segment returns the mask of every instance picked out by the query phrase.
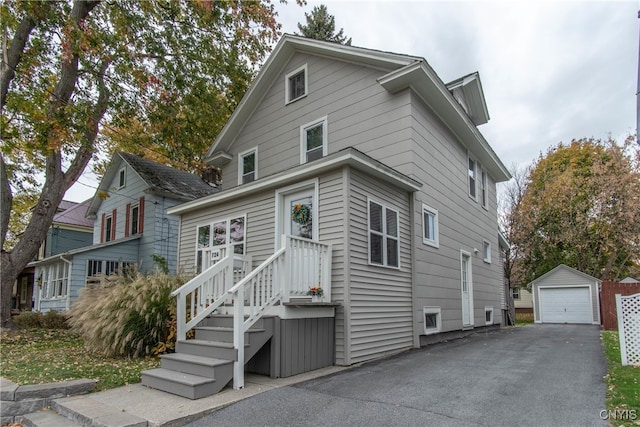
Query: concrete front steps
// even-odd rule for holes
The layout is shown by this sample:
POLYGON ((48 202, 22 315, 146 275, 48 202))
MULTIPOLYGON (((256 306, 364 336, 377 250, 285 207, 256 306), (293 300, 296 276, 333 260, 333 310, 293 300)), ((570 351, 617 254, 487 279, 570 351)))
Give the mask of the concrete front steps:
POLYGON ((22 422, 23 426, 28 427, 74 427, 81 426, 104 427, 148 427, 147 420, 113 407, 108 406, 82 396, 52 400, 50 409, 43 410, 33 413, 24 415, 22 422))
MULTIPOLYGON (((237 351, 233 346, 233 317, 228 315, 212 315, 203 321, 195 330, 195 339, 177 341, 175 353, 161 356, 161 367, 142 372, 142 384, 149 387, 191 399, 197 399, 215 394, 221 390, 229 383, 233 376, 233 364, 237 359, 237 351)), ((273 317, 263 317, 245 333, 245 363, 251 359, 273 335, 273 317)))

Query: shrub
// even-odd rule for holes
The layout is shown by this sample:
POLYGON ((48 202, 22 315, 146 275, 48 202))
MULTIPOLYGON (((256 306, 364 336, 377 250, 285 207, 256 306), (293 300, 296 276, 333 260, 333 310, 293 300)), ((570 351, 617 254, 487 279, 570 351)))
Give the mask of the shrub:
POLYGON ((126 276, 112 276, 102 284, 88 286, 80 291, 80 296, 69 312, 69 323, 73 330, 81 334, 86 345, 108 356, 124 356, 135 357, 154 354, 172 350, 174 346, 170 339, 175 340, 175 333, 172 334, 171 322, 175 320, 175 298, 169 294, 183 284, 180 278, 157 271, 154 275, 147 276, 137 273, 126 276))
POLYGON ((17 326, 22 329, 68 329, 67 319, 65 315, 54 311, 50 311, 44 315, 39 312, 24 312, 20 314, 13 319, 17 326))

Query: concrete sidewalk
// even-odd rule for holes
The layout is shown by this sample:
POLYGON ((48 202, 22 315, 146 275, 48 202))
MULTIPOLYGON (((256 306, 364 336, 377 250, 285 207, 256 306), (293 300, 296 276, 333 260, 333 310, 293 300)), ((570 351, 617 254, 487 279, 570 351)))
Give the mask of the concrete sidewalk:
MULTIPOLYGON (((51 407, 58 413, 62 413, 83 425, 108 426, 180 426, 212 413, 231 404, 261 393, 339 372, 349 368, 333 366, 290 377, 274 379, 262 375, 247 374, 245 378, 245 388, 241 390, 233 390, 230 385, 217 394, 196 400, 192 400, 146 387, 140 384, 136 384, 95 393, 53 400, 51 407)), ((44 411, 36 415, 27 417, 25 425, 32 419, 31 425, 58 427, 62 419, 52 411, 44 411)))

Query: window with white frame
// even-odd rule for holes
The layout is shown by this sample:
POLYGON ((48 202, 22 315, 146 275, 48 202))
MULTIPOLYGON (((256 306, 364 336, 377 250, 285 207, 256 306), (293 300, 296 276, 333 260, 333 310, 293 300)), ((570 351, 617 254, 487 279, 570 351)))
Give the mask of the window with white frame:
POLYGON ((118 177, 118 188, 123 188, 126 184, 126 170, 127 169, 123 168, 119 170, 118 177))
POLYGON ((516 288, 512 288, 512 298, 515 300, 519 300, 520 298, 520 288, 514 287, 516 288))
POLYGON ((89 259, 87 262, 87 277, 95 277, 103 275, 105 276, 114 275, 121 275, 130 269, 134 268, 136 264, 131 262, 126 262, 114 260, 89 259))
POLYGON ((469 156, 468 159, 468 188, 469 196, 476 200, 477 189, 476 187, 477 175, 477 164, 476 160, 469 156))
POLYGON ((238 180, 240 185, 249 183, 257 179, 257 147, 253 149, 239 154, 238 159, 238 164, 239 176, 238 180))
POLYGON ((369 199, 368 204, 369 254, 369 264, 399 268, 399 216, 398 211, 375 201, 369 199))
POLYGON ((129 220, 129 235, 133 236, 139 233, 140 215, 140 207, 139 203, 135 203, 130 205, 128 214, 130 219, 129 220))
POLYGON ((307 74, 307 64, 305 64, 291 72, 286 74, 285 79, 285 103, 293 102, 306 96, 308 91, 307 74))
POLYGON ((104 220, 103 241, 106 242, 113 240, 114 229, 113 226, 113 216, 114 215, 110 214, 105 216, 104 220))
POLYGON ((491 263, 491 243, 486 240, 483 240, 483 261, 487 263, 491 263))
POLYGON ((68 288, 69 270, 69 263, 62 261, 44 267, 43 276, 43 285, 42 290, 44 299, 48 299, 61 298, 66 297, 68 288))
POLYGON ((321 158, 327 154, 327 117, 324 117, 315 121, 302 126, 301 127, 301 163, 307 163, 321 158))
POLYGON ((441 307, 423 307, 424 325, 424 334, 427 335, 438 333, 441 331, 441 307))
POLYGON ((485 325, 492 325, 494 322, 494 311, 493 307, 485 307, 485 325))
POLYGON ((423 243, 435 247, 439 247, 438 226, 438 211, 424 204, 422 205, 423 221, 423 243))
POLYGON ((481 170, 481 183, 480 181, 481 189, 481 203, 482 207, 486 209, 487 208, 488 200, 488 188, 487 186, 488 178, 486 170, 483 167, 481 170))
POLYGON ((227 246, 233 254, 245 254, 245 246, 246 238, 245 234, 246 224, 246 216, 240 216, 238 217, 230 218, 213 221, 212 223, 198 226, 197 231, 196 258, 196 272, 199 273, 212 265, 212 255, 226 256, 221 251, 226 250, 227 246))

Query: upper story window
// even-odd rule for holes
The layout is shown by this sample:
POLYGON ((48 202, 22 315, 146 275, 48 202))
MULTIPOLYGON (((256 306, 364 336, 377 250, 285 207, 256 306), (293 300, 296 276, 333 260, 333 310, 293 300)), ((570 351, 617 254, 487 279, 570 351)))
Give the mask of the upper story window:
POLYGON ((304 163, 319 159, 327 155, 327 118, 323 116, 323 118, 302 126, 301 129, 301 163, 304 163))
POLYGON ((123 188, 126 184, 126 170, 127 169, 123 168, 119 170, 118 177, 118 188, 123 188))
POLYGON ((239 175, 239 185, 248 183, 254 181, 257 177, 257 148, 252 149, 252 150, 239 154, 238 158, 239 164, 238 163, 239 175))
POLYGON ((520 288, 512 288, 512 296, 514 300, 519 300, 520 298, 520 288))
POLYGON ((144 210, 144 197, 141 197, 139 201, 135 203, 127 204, 126 208, 125 227, 125 237, 141 234, 143 232, 144 210))
POLYGON ((475 159, 468 157, 468 186, 469 196, 474 199, 476 199, 477 190, 476 186, 477 176, 477 163, 475 159))
POLYGON ((488 200, 488 188, 487 184, 488 182, 488 178, 486 170, 483 167, 481 170, 481 179, 480 183, 481 189, 481 201, 482 207, 486 209, 487 208, 488 200))
POLYGON ((439 247, 438 226, 438 211, 428 206, 423 204, 422 206, 423 216, 423 243, 435 247, 439 247))
POLYGON ((491 243, 485 240, 483 242, 483 261, 487 263, 491 263, 491 243))
POLYGON ((308 88, 307 81, 307 64, 304 65, 285 75, 285 103, 293 102, 307 95, 308 88))
POLYGON ((114 235, 115 228, 114 219, 112 214, 110 214, 105 216, 104 220, 103 235, 103 241, 106 242, 113 240, 114 238, 113 233, 114 235))
POLYGON ((372 264, 390 267, 399 267, 399 218, 398 211, 375 201, 369 200, 368 205, 369 255, 369 263, 372 264))

